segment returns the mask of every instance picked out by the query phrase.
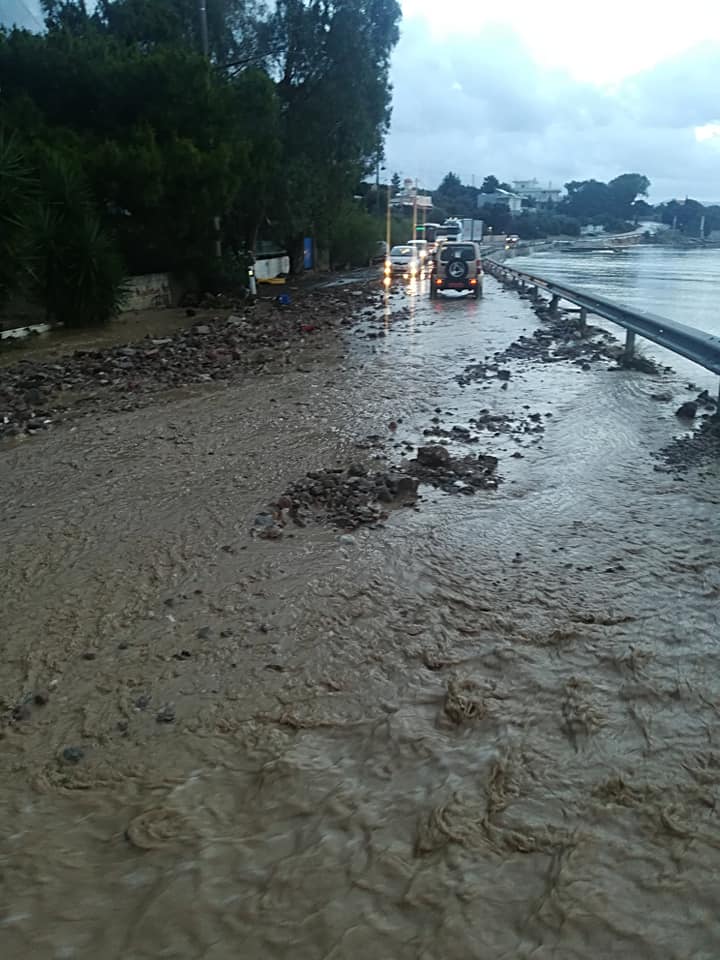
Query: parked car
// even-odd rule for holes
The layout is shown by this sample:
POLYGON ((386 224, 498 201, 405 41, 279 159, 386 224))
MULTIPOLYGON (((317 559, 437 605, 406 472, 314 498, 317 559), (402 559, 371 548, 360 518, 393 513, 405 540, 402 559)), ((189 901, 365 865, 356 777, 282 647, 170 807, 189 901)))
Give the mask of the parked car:
POLYGON ((430 284, 430 298, 436 298, 438 293, 448 290, 471 291, 476 299, 482 296, 483 274, 479 244, 472 242, 449 242, 441 245, 435 253, 430 284))
POLYGON ((419 274, 421 270, 421 261, 417 251, 414 247, 408 244, 394 246, 390 251, 390 253, 385 263, 385 273, 389 275, 398 273, 411 276, 415 276, 419 274))

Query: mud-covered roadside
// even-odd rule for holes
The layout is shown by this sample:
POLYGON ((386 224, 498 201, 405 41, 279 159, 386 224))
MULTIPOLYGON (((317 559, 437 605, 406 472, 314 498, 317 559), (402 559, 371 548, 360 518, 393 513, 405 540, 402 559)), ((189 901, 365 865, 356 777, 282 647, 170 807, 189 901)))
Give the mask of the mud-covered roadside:
POLYGON ((201 383, 139 409, 103 412, 6 446, 0 454, 0 548, 3 555, 0 795, 0 939, 9 958, 293 957, 487 958, 712 957, 720 933, 713 896, 720 847, 717 715, 718 487, 691 470, 682 483, 653 471, 650 453, 669 440, 677 425, 650 413, 659 384, 644 375, 511 357, 495 372, 462 386, 455 378, 538 329, 528 305, 490 283, 482 303, 398 301, 393 323, 383 314, 344 318, 303 359, 209 390, 201 383), (353 527, 326 522, 338 485, 368 480, 388 519, 353 527), (480 456, 497 483, 464 496, 403 472, 413 459, 432 472, 480 456), (256 518, 271 506, 290 511, 280 539, 257 536, 256 518))
MULTIPOLYGON (((79 349, 68 355, 38 359, 22 356, 14 365, 10 354, 0 371, 0 439, 34 433, 90 410, 132 410, 165 391, 205 383, 230 383, 250 374, 266 372, 271 364, 280 369, 300 364, 322 346, 323 336, 361 318, 365 312, 376 313, 382 299, 375 283, 362 279, 348 286, 319 291, 311 288, 292 288, 286 305, 280 298, 267 298, 252 305, 218 299, 216 303, 187 311, 185 328, 160 337, 150 332, 141 340, 97 349, 79 349)), ((163 325, 163 311, 157 312, 158 325, 163 325)))

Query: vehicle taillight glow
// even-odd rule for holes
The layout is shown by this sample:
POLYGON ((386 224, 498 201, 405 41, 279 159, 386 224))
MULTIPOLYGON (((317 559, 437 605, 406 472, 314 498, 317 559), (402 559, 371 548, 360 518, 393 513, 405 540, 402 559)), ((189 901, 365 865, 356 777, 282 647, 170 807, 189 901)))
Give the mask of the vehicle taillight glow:
POLYGON ((443 281, 442 278, 436 278, 436 285, 438 286, 442 285, 443 281))
POLYGON ((471 278, 469 282, 471 286, 472 285, 476 285, 477 283, 477 282, 476 278, 471 278))

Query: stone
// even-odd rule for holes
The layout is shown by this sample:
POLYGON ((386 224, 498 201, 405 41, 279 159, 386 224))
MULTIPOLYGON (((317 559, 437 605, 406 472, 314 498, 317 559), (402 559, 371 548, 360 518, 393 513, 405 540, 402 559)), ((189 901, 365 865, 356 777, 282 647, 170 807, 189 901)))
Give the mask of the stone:
POLYGON ((692 401, 686 401, 675 412, 675 414, 678 418, 683 419, 691 420, 695 418, 697 414, 698 406, 696 402, 692 401))
POLYGON ((15 706, 12 711, 11 716, 12 720, 18 722, 29 720, 32 714, 32 711, 29 703, 25 702, 15 706))
POLYGON ((440 445, 430 445, 418 448, 417 457, 417 462, 425 467, 438 468, 447 467, 450 462, 450 455, 448 450, 444 447, 440 445))
POLYGON ((161 708, 156 716, 156 721, 159 723, 173 723, 176 718, 176 714, 175 707, 171 704, 166 704, 161 708))
POLYGON ((84 752, 81 747, 71 746, 63 749, 62 753, 62 757, 65 762, 72 764, 77 764, 84 756, 84 752))
POLYGON ((271 514, 263 512, 256 515, 254 522, 254 528, 267 529, 275 525, 275 520, 271 514))
POLYGON ((34 703, 39 706, 43 706, 47 704, 49 700, 50 695, 48 689, 41 689, 36 691, 33 698, 34 703))
POLYGON ((202 335, 204 336, 210 334, 211 329, 208 325, 202 324, 194 327, 193 332, 198 335, 202 335))
POLYGON ((400 475, 393 484, 397 496, 405 498, 416 497, 419 483, 417 478, 405 475, 400 475))
POLYGON ((211 628, 208 626, 204 626, 197 631, 197 635, 198 639, 208 639, 211 633, 211 628))
POLYGON ((501 380, 508 381, 511 377, 511 371, 504 369, 497 371, 497 378, 501 380))
POLYGON ((650 399, 654 401, 663 402, 670 402, 673 398, 673 394, 669 391, 661 391, 650 395, 650 399))

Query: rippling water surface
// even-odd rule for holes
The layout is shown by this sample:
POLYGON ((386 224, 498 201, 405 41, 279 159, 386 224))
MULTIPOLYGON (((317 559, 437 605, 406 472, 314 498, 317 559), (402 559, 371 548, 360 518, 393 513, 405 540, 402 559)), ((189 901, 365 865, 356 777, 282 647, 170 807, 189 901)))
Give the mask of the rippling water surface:
POLYGON ((0 942, 3 958, 209 958, 493 960, 716 958, 720 935, 716 883, 720 862, 720 772, 718 651, 720 471, 713 467, 678 478, 654 472, 652 454, 678 431, 674 417, 649 398, 659 385, 682 392, 681 379, 558 364, 513 363, 507 390, 495 379, 460 388, 454 375, 538 325, 527 304, 489 280, 482 302, 397 294, 406 317, 353 332, 298 371, 120 416, 92 418, 0 453, 0 546, 4 560, 0 697, 6 709, 42 687, 50 699, 5 730, 0 761, 0 942), (252 541, 247 533, 256 512, 303 471, 364 456, 354 441, 379 432, 394 458, 393 442, 419 442, 439 407, 444 425, 464 424, 480 410, 543 414, 544 433, 489 436, 480 448, 497 454, 504 482, 497 491, 460 498, 425 490, 419 508, 396 511, 382 530, 363 530, 350 545, 326 528, 311 526, 280 542, 252 541), (176 722, 158 723, 155 716, 171 703, 176 722), (83 749, 77 764, 62 758, 68 745, 83 749))

